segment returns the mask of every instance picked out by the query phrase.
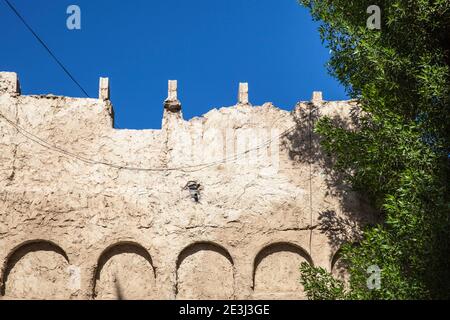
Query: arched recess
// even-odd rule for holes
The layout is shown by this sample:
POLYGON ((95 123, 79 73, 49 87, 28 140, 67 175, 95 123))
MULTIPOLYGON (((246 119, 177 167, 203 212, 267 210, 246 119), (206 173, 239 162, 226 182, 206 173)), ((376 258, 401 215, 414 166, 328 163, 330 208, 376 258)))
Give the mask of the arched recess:
POLYGON ((349 283, 350 276, 349 275, 347 266, 341 258, 341 256, 342 252, 340 248, 333 256, 333 257, 331 261, 331 274, 337 279, 344 281, 344 282, 347 286, 349 283))
POLYGON ((32 240, 21 244, 13 250, 8 256, 6 260, 2 282, 1 294, 7 299, 31 299, 36 300, 70 299, 71 293, 70 285, 69 260, 67 255, 63 249, 53 242, 45 240, 32 240))
POLYGON ((234 298, 234 263, 232 257, 226 249, 214 243, 204 242, 199 242, 191 245, 184 249, 179 255, 176 268, 176 295, 177 299, 223 299, 225 300, 234 298))
POLYGON ((106 249, 99 258, 95 274, 93 293, 94 298, 100 300, 148 300, 157 298, 156 285, 156 272, 150 255, 146 249, 137 243, 129 242, 123 242, 114 245, 106 249))
POLYGON ((300 282, 300 266, 303 261, 313 265, 312 259, 306 251, 299 246, 289 243, 282 242, 272 244, 262 249, 257 255, 254 260, 253 279, 253 287, 256 298, 265 298, 270 299, 275 298, 304 298, 303 288, 300 282))

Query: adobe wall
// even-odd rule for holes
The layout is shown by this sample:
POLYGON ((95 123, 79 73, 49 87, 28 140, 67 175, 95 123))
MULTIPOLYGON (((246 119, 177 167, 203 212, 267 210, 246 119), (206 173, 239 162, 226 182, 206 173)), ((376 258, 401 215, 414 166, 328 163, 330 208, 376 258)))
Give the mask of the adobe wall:
POLYGON ((298 103, 292 112, 281 110, 269 103, 259 106, 249 105, 247 85, 241 84, 237 106, 212 110, 201 117, 185 122, 176 92, 176 82, 170 82, 161 130, 119 130, 113 128, 113 108, 109 98, 109 80, 101 79, 98 99, 69 98, 49 95, 21 96, 16 73, 0 73, 0 299, 208 299, 304 299, 299 280, 299 264, 303 261, 332 270, 341 243, 355 236, 362 224, 371 220, 372 214, 365 202, 343 185, 335 185, 326 157, 318 147, 318 138, 310 129, 319 116, 328 115, 349 121, 350 111, 357 106, 351 101, 323 101, 319 93, 315 93, 312 101, 298 103), (184 188, 189 181, 201 183, 200 202, 195 202, 184 188))

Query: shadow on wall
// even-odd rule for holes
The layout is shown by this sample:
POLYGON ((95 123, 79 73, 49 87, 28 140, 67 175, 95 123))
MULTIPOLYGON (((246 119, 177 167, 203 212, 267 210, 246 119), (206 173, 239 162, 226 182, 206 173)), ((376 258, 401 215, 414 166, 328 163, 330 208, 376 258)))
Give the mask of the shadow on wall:
POLYGON ((156 284, 156 272, 150 255, 147 250, 138 244, 134 243, 119 243, 105 250, 99 259, 95 275, 95 279, 93 291, 93 298, 100 300, 114 300, 137 299, 141 300, 148 299, 157 299, 156 284))
MULTIPOLYGON (((340 200, 341 213, 339 215, 335 210, 330 210, 319 212, 318 221, 321 232, 327 235, 330 246, 336 251, 346 242, 354 242, 358 240, 360 236, 359 230, 366 224, 376 222, 374 218, 374 210, 370 208, 367 200, 364 196, 353 191, 349 185, 345 183, 345 175, 332 169, 335 159, 324 151, 321 146, 321 136, 314 132, 315 125, 321 116, 320 111, 323 108, 322 103, 316 104, 311 102, 297 105, 294 117, 296 124, 296 129, 291 133, 285 137, 284 146, 288 149, 290 159, 295 163, 311 165, 313 183, 318 170, 324 173, 326 186, 328 190, 326 195, 333 195, 340 200)), ((356 129, 359 127, 361 110, 356 106, 351 106, 349 117, 343 117, 339 115, 335 115, 331 117, 334 124, 339 127, 346 129, 356 129)))
POLYGON ((229 300, 234 298, 234 262, 227 250, 217 244, 204 242, 191 245, 184 249, 180 254, 177 261, 176 276, 176 286, 175 291, 177 299, 220 299, 229 300))
POLYGON ((69 264, 69 260, 65 252, 57 245, 51 242, 42 240, 35 240, 21 245, 12 252, 6 261, 1 292, 1 295, 8 299, 69 299, 71 294, 67 284, 69 283, 69 275, 67 271, 69 264))
POLYGON ((261 250, 255 258, 254 262, 253 277, 253 289, 255 294, 255 298, 260 299, 275 299, 279 298, 284 299, 292 299, 304 298, 303 288, 299 281, 300 277, 300 272, 299 267, 302 262, 306 262, 313 266, 313 261, 307 252, 300 247, 289 243, 276 243, 268 246, 261 250))

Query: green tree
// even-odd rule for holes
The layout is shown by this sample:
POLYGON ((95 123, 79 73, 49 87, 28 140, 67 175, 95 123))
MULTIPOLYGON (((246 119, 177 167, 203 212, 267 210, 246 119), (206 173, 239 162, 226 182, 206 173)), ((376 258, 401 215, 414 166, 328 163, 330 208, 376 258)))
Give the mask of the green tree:
POLYGON ((320 33, 323 41, 330 48, 331 56, 328 66, 329 72, 343 84, 351 97, 359 100, 364 114, 357 128, 352 130, 341 127, 329 118, 320 119, 315 129, 323 138, 322 147, 334 158, 334 167, 354 189, 368 196, 373 206, 380 211, 382 223, 366 229, 358 246, 347 244, 342 248, 342 259, 347 264, 351 278, 348 289, 339 286, 319 268, 302 266, 302 282, 310 298, 349 299, 450 299, 450 113, 450 0, 300 0, 301 4, 309 8, 314 19, 320 22, 320 33), (368 276, 367 267, 377 265, 382 269, 380 290, 369 290, 366 284, 368 276), (368 29, 366 22, 370 15, 367 11, 368 7, 375 4, 381 8, 381 29, 368 29))

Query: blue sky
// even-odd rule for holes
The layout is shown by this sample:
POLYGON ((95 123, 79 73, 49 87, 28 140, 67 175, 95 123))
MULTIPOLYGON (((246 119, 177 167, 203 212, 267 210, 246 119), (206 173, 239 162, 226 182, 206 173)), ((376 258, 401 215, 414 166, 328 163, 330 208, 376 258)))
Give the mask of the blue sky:
MULTIPOLYGON (((309 12, 294 0, 140 0, 122 1, 100 0, 10 0, 30 24, 92 97, 98 97, 98 77, 109 76, 111 83, 111 97, 115 110, 116 127, 129 129, 160 128, 163 108, 162 104, 167 94, 167 79, 179 80, 179 97, 183 105, 183 112, 186 119, 203 114, 213 108, 236 104, 238 82, 249 82, 251 103, 255 105, 271 102, 281 108, 291 110, 297 101, 309 100, 313 90, 323 91, 326 100, 340 100, 346 98, 345 90, 327 73, 325 66, 330 54, 321 42, 317 29, 318 25, 312 22, 309 12), (81 8, 81 30, 68 30, 66 8, 74 3, 81 8)), ((2 48, 0 52, 0 70, 18 72, 23 94, 51 94, 81 97, 82 93, 53 60, 4 3, 0 0, 0 27, 2 31, 2 48)))

